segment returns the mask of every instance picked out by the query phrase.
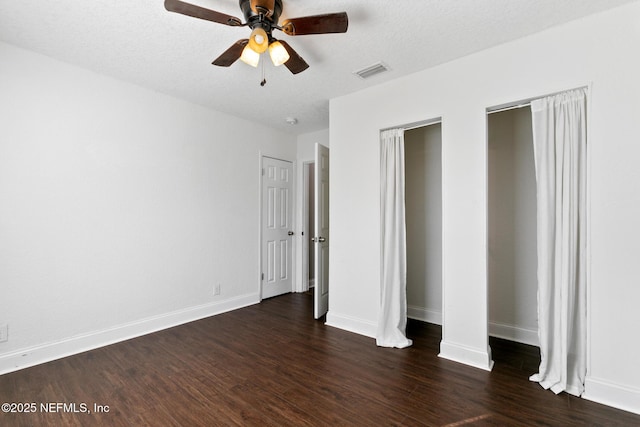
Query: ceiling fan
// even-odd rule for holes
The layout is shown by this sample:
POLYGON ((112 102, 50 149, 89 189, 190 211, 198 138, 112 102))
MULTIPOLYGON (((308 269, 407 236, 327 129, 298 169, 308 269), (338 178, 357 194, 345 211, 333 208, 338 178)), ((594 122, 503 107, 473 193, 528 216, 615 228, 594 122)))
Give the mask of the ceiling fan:
POLYGON ((164 0, 166 10, 197 18, 230 26, 239 27, 249 26, 252 30, 250 38, 239 40, 213 61, 213 65, 227 67, 233 64, 238 59, 255 67, 259 64, 260 54, 268 50, 272 61, 276 66, 284 64, 294 75, 306 70, 309 66, 305 61, 287 42, 276 39, 273 35, 273 30, 279 30, 290 36, 335 33, 346 33, 348 26, 348 18, 346 12, 332 13, 287 19, 279 26, 278 21, 283 9, 282 0, 240 0, 239 5, 246 22, 242 23, 239 18, 178 0, 164 0))

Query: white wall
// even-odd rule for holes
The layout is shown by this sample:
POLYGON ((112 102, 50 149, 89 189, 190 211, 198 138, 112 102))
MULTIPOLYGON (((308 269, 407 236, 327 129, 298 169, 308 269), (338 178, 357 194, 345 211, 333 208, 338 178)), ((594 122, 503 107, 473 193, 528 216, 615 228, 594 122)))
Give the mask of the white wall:
POLYGON ((639 325, 640 273, 636 267, 640 246, 640 167, 639 121, 640 113, 640 57, 634 53, 640 44, 640 3, 635 3, 582 19, 403 78, 331 101, 331 216, 332 226, 329 324, 371 336, 375 333, 379 302, 380 273, 378 267, 380 256, 379 175, 379 129, 440 117, 443 121, 443 325, 442 356, 486 369, 492 367, 487 335, 487 175, 486 108, 591 84, 589 124, 590 128, 590 189, 589 366, 585 397, 640 413, 640 370, 637 363, 640 345, 635 328, 639 325), (359 179, 352 179, 356 167, 359 179))
POLYGON ((297 158, 299 162, 310 161, 314 161, 315 151, 315 144, 318 143, 327 147, 330 147, 329 133, 329 129, 324 129, 322 130, 299 135, 297 136, 297 158))
POLYGON ((442 209, 441 124, 435 124, 405 131, 405 189, 407 248, 407 295, 408 317, 437 324, 442 324, 442 209))
POLYGON ((489 326, 490 335, 539 346, 537 315, 537 252, 536 185, 531 110, 527 107, 490 114, 488 118, 488 270, 489 326))
POLYGON ((25 366, 259 301, 259 227, 260 153, 295 161, 295 137, 124 83, 27 51, 0 43, 0 228, 0 323, 9 323, 9 342, 0 343, 0 373, 25 366), (213 286, 221 284, 221 295, 213 297, 213 286))

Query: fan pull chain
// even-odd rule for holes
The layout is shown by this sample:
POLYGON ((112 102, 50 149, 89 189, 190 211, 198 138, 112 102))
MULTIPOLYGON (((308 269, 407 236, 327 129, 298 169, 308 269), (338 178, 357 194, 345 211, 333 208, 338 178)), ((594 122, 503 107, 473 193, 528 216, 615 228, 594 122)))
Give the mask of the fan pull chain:
POLYGON ((265 62, 264 57, 262 61, 261 60, 262 75, 262 79, 260 83, 260 86, 264 87, 266 85, 265 70, 265 62))

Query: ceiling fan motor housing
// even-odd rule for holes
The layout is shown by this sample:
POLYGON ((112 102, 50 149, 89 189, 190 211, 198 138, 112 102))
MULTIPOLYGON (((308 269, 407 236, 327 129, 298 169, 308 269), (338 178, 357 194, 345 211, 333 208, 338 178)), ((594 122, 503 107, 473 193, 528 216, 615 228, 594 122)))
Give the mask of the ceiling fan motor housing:
MULTIPOLYGON (((265 30, 271 38, 272 26, 276 26, 283 9, 282 0, 273 0, 273 12, 270 16, 267 9, 264 13, 256 13, 251 7, 251 0, 240 0, 239 3, 240 8, 249 27, 253 29, 259 27, 265 30)), ((257 9, 260 9, 259 5, 257 9)))

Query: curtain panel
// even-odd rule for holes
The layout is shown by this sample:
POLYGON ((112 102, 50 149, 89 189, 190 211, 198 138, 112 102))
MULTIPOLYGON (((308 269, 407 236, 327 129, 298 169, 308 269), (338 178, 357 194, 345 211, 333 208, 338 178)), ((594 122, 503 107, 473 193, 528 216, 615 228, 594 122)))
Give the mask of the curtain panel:
POLYGON ((402 348, 410 346, 413 342, 406 338, 407 311, 406 288, 406 241, 404 133, 404 129, 394 129, 381 132, 381 269, 380 302, 376 340, 377 346, 402 348))
POLYGON ((538 299, 538 315, 541 361, 538 373, 529 378, 556 393, 564 391, 577 396, 583 394, 586 371, 586 123, 586 89, 581 89, 537 100, 531 102, 537 191, 538 299))

